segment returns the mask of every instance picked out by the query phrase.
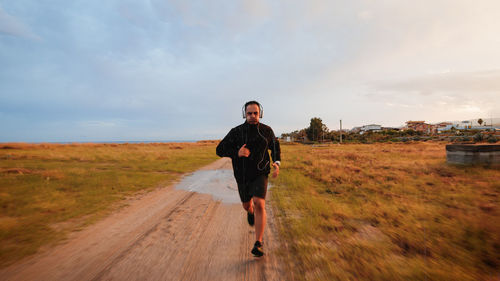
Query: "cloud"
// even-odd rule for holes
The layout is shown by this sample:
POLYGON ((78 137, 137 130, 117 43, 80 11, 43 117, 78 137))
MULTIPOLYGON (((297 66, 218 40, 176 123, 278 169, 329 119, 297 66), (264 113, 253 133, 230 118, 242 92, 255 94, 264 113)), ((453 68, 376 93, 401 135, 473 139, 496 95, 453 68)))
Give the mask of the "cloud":
POLYGON ((78 125, 82 127, 103 128, 106 128, 113 127, 117 126, 116 121, 104 121, 98 120, 100 121, 86 121, 78 122, 78 125))
POLYGON ((37 40, 42 40, 39 36, 32 32, 30 28, 24 23, 20 20, 4 11, 0 5, 0 33, 8 34, 8 35, 37 40))
POLYGON ((372 12, 367 10, 364 10, 358 13, 358 18, 363 21, 368 21, 372 19, 373 19, 373 14, 372 12))
POLYGON ((265 119, 278 133, 307 126, 310 117, 321 117, 333 129, 342 118, 346 127, 374 122, 397 125, 409 119, 448 119, 500 106, 497 101, 500 79, 500 41, 496 35, 500 20, 496 15, 500 2, 485 0, 482 5, 472 3, 468 0, 427 0, 411 3, 394 0, 355 0, 350 2, 314 0, 309 1, 283 0, 274 1, 256 0, 233 1, 225 0, 204 1, 160 0, 138 1, 129 0, 95 1, 55 1, 43 2, 17 0, 6 2, 0 14, 0 48, 0 112, 26 121, 18 128, 29 128, 30 119, 46 123, 55 120, 68 120, 60 130, 69 130, 76 124, 89 131, 87 135, 100 135, 103 130, 122 136, 146 135, 148 131, 181 136, 210 135, 221 138, 228 128, 241 120, 239 111, 246 100, 258 99, 266 109, 265 119), (43 45, 17 39, 33 36, 30 26, 45 40, 43 45))
POLYGON ((366 101, 371 101, 382 106, 391 113, 407 117, 407 119, 417 119, 438 121, 442 120, 474 118, 483 115, 498 114, 500 89, 500 69, 496 69, 468 72, 440 72, 415 77, 369 82, 364 97, 366 101))
POLYGON ((431 74, 423 76, 410 78, 402 80, 390 81, 381 81, 373 83, 373 88, 377 91, 388 92, 411 93, 417 93, 421 95, 430 95, 438 93, 443 95, 448 94, 459 94, 459 95, 475 93, 500 93, 500 69, 495 69, 472 72, 448 72, 431 74))

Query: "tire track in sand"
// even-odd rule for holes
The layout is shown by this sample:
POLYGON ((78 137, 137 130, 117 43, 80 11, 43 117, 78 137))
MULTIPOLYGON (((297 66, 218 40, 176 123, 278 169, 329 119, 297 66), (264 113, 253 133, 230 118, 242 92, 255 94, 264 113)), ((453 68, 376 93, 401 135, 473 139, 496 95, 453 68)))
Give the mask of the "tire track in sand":
MULTIPOLYGON (((239 204, 229 204, 214 200, 211 195, 192 192, 176 189, 173 185, 155 190, 133 200, 128 207, 122 209, 82 231, 74 233, 62 244, 11 266, 0 270, 0 280, 287 280, 284 268, 275 252, 278 246, 278 242, 275 222, 269 200, 266 208, 268 212, 268 222, 264 238, 266 254, 263 258, 255 258, 249 253, 254 241, 254 229, 246 224, 246 214, 239 204)), ((231 168, 229 159, 223 158, 202 169, 203 171, 227 169, 231 168)), ((217 184, 231 185, 234 179, 218 179, 217 184)), ((226 188, 230 193, 236 191, 226 188)))

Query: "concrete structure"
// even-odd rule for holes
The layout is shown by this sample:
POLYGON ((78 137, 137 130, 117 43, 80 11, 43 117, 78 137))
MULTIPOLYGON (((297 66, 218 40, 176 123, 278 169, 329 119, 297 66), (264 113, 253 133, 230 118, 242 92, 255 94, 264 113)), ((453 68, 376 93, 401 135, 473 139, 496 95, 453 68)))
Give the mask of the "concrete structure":
POLYGON ((500 165, 500 145, 490 145, 460 144, 452 144, 446 145, 447 163, 467 165, 475 164, 500 165))

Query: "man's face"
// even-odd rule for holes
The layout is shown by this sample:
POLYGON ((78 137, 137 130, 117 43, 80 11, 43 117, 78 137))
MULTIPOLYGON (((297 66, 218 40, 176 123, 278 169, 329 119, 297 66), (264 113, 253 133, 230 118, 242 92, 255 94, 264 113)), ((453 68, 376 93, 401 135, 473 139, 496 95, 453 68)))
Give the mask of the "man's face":
POLYGON ((245 111, 246 113, 246 119, 247 123, 252 124, 256 124, 259 122, 259 118, 260 110, 259 106, 255 104, 251 104, 247 106, 245 111))

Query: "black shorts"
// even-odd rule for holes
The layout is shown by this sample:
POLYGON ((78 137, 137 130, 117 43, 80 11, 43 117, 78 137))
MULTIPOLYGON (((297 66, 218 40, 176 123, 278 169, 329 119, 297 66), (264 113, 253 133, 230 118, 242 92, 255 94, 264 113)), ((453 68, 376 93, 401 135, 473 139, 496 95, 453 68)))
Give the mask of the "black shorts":
POLYGON ((247 182, 244 184, 238 182, 238 189, 240 198, 242 203, 248 202, 255 196, 264 199, 266 195, 267 191, 268 179, 268 175, 260 175, 249 182, 247 182))

